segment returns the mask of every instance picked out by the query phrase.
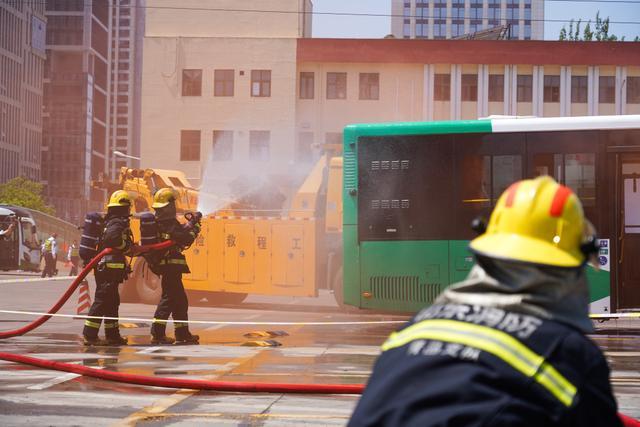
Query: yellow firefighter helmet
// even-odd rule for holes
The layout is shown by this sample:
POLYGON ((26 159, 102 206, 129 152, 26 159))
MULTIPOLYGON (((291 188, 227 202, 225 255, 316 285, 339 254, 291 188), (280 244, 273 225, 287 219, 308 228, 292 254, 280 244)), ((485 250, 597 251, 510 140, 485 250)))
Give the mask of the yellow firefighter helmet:
POLYGON ((131 198, 127 191, 123 190, 117 190, 110 196, 109 202, 107 206, 108 208, 115 207, 125 206, 127 207, 131 206, 131 198))
POLYGON ((156 209, 157 208, 161 208, 165 207, 171 203, 171 202, 175 202, 176 198, 174 191, 170 188, 162 188, 155 193, 153 201, 152 208, 156 209))
POLYGON ((577 267, 583 264, 586 258, 597 249, 597 241, 593 227, 585 218, 580 200, 570 189, 554 181, 551 177, 543 176, 535 179, 525 180, 514 183, 502 194, 491 216, 486 232, 475 239, 470 244, 471 250, 479 254, 494 258, 514 260, 539 264, 564 267, 577 267))

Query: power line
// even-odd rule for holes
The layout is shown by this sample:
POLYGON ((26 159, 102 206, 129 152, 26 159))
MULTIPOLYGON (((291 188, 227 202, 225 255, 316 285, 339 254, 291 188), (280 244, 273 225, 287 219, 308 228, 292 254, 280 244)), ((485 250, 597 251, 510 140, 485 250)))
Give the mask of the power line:
MULTIPOLYGON (((207 11, 214 12, 247 13, 293 14, 300 15, 333 16, 364 17, 378 17, 428 19, 444 19, 440 17, 424 15, 411 15, 379 13, 351 12, 328 12, 306 11, 273 10, 265 9, 244 9, 222 8, 194 7, 166 6, 150 6, 128 5, 120 5, 121 8, 142 9, 188 11, 207 11)), ((587 3, 615 3, 640 4, 640 1, 630 0, 544 0, 547 2, 564 2, 587 3)), ((525 20, 529 22, 543 22, 568 23, 572 19, 538 19, 533 18, 525 20)), ((609 21, 609 24, 632 25, 640 25, 640 21, 609 21)), ((34 4, 46 4, 46 0, 23 0, 26 2, 34 4)), ((455 18, 457 20, 468 21, 481 19, 469 17, 455 18)), ((84 5, 92 5, 96 3, 87 1, 84 5)), ((115 3, 112 7, 116 7, 115 3)))

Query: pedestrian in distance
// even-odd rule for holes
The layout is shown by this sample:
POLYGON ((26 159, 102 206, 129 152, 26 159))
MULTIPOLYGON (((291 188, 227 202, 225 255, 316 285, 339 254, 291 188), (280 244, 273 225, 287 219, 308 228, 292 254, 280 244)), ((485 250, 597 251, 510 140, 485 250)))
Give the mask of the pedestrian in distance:
POLYGON ((175 194, 171 188, 162 188, 155 193, 152 207, 155 211, 155 216, 158 227, 160 241, 173 240, 176 244, 159 256, 156 265, 152 265, 152 269, 160 274, 162 291, 161 299, 157 307, 151 329, 152 344, 199 344, 199 336, 191 334, 188 323, 188 300, 182 280, 182 274, 191 272, 182 251, 193 243, 200 231, 200 213, 195 213, 186 224, 182 224, 176 220, 177 211, 175 194), (175 340, 166 336, 166 325, 170 315, 173 319, 175 331, 175 340))
POLYGON ((79 248, 75 239, 69 247, 67 254, 67 261, 71 264, 71 268, 68 276, 76 276, 78 273, 78 268, 80 260, 79 252, 79 248))
POLYGON ((589 296, 585 272, 587 262, 596 258, 598 247, 594 229, 585 217, 578 197, 568 188, 546 176, 514 183, 498 200, 487 227, 477 221, 474 228, 481 234, 469 244, 476 262, 467 279, 450 287, 438 296, 433 305, 422 310, 406 325, 391 335, 383 345, 366 388, 349 422, 353 426, 621 426, 609 378, 609 368, 601 350, 584 334, 594 330, 588 315, 589 296))
POLYGON ((49 277, 53 277, 57 272, 56 264, 57 262, 57 233, 53 233, 49 238, 44 241, 41 247, 42 255, 45 261, 45 265, 41 275, 42 278, 49 276, 49 277))
POLYGON ((120 300, 118 290, 119 284, 126 280, 129 270, 125 256, 133 245, 133 238, 129 222, 131 202, 130 194, 123 190, 118 190, 111 195, 107 208, 107 212, 104 222, 104 229, 97 247, 98 253, 107 248, 115 249, 112 253, 103 257, 98 263, 95 269, 96 290, 93 304, 90 308, 89 313, 90 318, 85 321, 83 332, 84 344, 88 346, 105 344, 117 346, 128 344, 127 339, 120 335, 118 319, 120 300), (104 326, 106 342, 102 342, 98 336, 103 316, 110 319, 104 319, 104 326))

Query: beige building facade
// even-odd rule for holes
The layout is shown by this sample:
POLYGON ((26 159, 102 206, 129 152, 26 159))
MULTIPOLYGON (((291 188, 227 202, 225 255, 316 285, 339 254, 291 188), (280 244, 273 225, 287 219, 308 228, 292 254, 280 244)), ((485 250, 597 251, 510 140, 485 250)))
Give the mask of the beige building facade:
POLYGON ((629 114, 640 114, 640 45, 629 43, 595 43, 516 41, 486 41, 350 40, 307 39, 298 41, 298 92, 296 110, 298 145, 309 143, 319 144, 334 142, 344 127, 350 123, 405 121, 464 120, 497 115, 537 116, 542 117, 629 114), (311 79, 314 88, 312 97, 307 87, 311 79))
POLYGON ((342 143, 342 128, 351 123, 474 119, 491 115, 555 116, 640 113, 640 45, 629 43, 594 43, 525 41, 312 39, 299 32, 297 37, 275 36, 246 37, 243 29, 226 37, 217 36, 180 37, 177 32, 166 36, 147 34, 145 38, 142 96, 142 167, 183 170, 195 185, 211 181, 211 170, 219 181, 242 173, 268 175, 306 171, 321 152, 323 144, 342 143))
MULTIPOLYGON (((214 10, 185 10, 212 4, 195 1, 180 1, 180 11, 160 8, 147 10, 143 55, 141 132, 141 166, 182 170, 197 185, 205 173, 206 163, 213 162, 217 177, 236 176, 239 170, 269 174, 291 167, 295 136, 296 72, 296 43, 299 38, 310 36, 311 1, 276 0, 263 2, 243 1, 218 1, 214 10), (249 10, 279 10, 283 13, 263 13, 249 10), (177 12, 183 18, 174 19, 177 12)), ((165 7, 176 2, 157 1, 151 3, 165 7)))

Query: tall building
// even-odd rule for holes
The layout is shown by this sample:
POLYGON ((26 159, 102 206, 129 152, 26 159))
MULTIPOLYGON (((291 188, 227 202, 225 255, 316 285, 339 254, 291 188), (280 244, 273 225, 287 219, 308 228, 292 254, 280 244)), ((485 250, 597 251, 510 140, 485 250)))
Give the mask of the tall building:
POLYGON ((540 40, 544 38, 544 0, 392 0, 392 13, 391 32, 396 38, 443 39, 454 38, 486 29, 501 26, 509 26, 508 35, 509 39, 530 40, 540 40))
POLYGON ((0 184, 18 176, 23 176, 35 181, 40 181, 42 130, 42 120, 41 116, 43 92, 42 82, 45 59, 45 27, 44 4, 40 2, 27 2, 19 0, 0 0, 0 184))
POLYGON ((140 135, 140 103, 142 44, 144 24, 145 4, 144 0, 114 0, 112 9, 111 50, 111 74, 109 110, 110 120, 109 143, 109 175, 113 178, 121 166, 135 167, 140 163, 132 158, 139 157, 140 153, 139 139, 140 135))
POLYGON ((47 56, 44 85, 43 167, 42 171, 48 202, 54 206, 59 217, 77 223, 88 209, 101 209, 105 197, 103 191, 91 188, 90 181, 107 172, 109 157, 108 131, 109 117, 109 87, 111 60, 110 44, 111 20, 111 0, 95 0, 88 2, 81 0, 47 0, 45 12, 47 19, 46 46, 47 56))

